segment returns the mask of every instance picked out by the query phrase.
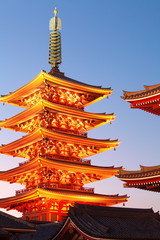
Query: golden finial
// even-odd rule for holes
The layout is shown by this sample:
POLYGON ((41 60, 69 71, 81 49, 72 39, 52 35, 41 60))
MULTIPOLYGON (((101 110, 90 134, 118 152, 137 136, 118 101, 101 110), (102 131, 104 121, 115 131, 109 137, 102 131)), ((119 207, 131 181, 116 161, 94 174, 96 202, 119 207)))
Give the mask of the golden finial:
POLYGON ((56 6, 53 12, 55 16, 57 15, 58 11, 56 8, 56 6))
POLYGON ((51 18, 49 24, 49 30, 51 30, 50 34, 49 47, 49 64, 51 64, 53 70, 58 71, 58 66, 61 62, 61 35, 59 31, 57 30, 61 30, 61 20, 57 16, 58 10, 57 12, 56 6, 53 12, 54 12, 54 17, 51 18))

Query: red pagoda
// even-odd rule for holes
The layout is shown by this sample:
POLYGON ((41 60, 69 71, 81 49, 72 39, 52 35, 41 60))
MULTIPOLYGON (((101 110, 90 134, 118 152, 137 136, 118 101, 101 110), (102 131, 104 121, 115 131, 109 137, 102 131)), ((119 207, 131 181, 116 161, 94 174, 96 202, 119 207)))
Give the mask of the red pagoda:
MULTIPOLYGON (((137 188, 145 190, 160 192, 160 166, 153 166, 149 167, 145 166, 140 166, 141 170, 134 171, 120 170, 118 177, 123 181, 125 182, 124 187, 128 187, 137 188)), ((144 86, 145 90, 133 92, 122 91, 124 92, 124 96, 122 98, 126 101, 130 103, 130 107, 133 108, 137 108, 159 116, 160 114, 160 84, 149 86, 144 86)))
POLYGON ((88 105, 107 97, 113 91, 109 88, 103 88, 82 83, 67 77, 59 71, 59 65, 61 62, 61 38, 60 33, 61 25, 60 20, 57 16, 57 10, 55 9, 54 16, 50 21, 50 31, 49 62, 52 68, 49 74, 42 70, 37 77, 19 89, 7 95, 1 97, 0 101, 6 103, 26 108, 24 111, 4 121, 0 121, 0 127, 22 132, 27 133, 24 137, 15 141, 0 147, 0 153, 28 159, 17 167, 6 171, 0 172, 0 180, 6 181, 12 183, 19 183, 25 185, 25 189, 16 191, 16 196, 0 199, 0 207, 8 210, 15 209, 23 213, 23 219, 39 220, 44 221, 61 221, 68 211, 69 207, 74 205, 75 202, 94 205, 107 206, 113 205, 127 201, 127 196, 95 194, 93 188, 89 188, 83 187, 84 184, 89 183, 114 176, 118 174, 120 168, 108 167, 101 167, 92 165, 89 159, 83 159, 118 146, 119 141, 107 139, 105 140, 92 139, 87 137, 87 131, 106 123, 113 121, 116 115, 112 114, 89 113, 83 110, 88 105))

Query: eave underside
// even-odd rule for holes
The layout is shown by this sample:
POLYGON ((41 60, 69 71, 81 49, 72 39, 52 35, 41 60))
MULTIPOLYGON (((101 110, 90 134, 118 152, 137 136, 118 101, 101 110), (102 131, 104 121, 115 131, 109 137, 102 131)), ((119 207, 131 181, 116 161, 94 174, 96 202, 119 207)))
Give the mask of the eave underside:
POLYGON ((125 182, 124 187, 131 187, 138 188, 146 190, 154 191, 159 192, 160 190, 160 166, 156 166, 148 167, 141 166, 141 170, 137 171, 132 171, 120 170, 120 172, 118 176, 120 179, 121 180, 125 182))
MULTIPOLYGON (((80 132, 84 132, 101 125, 114 120, 115 116, 114 114, 102 114, 86 112, 81 110, 75 109, 58 104, 53 103, 43 100, 42 100, 35 105, 16 115, 10 118, 3 121, 0 121, 0 127, 6 127, 4 128, 14 129, 17 131, 27 132, 27 128, 26 130, 20 127, 19 125, 29 120, 31 120, 39 114, 41 116, 43 112, 43 116, 44 115, 44 111, 51 112, 53 116, 51 117, 54 119, 54 113, 56 117, 58 113, 61 117, 64 117, 64 121, 67 122, 65 118, 66 118, 67 115, 67 121, 70 117, 74 119, 78 118, 82 120, 88 120, 89 122, 94 121, 96 121, 95 124, 90 123, 90 125, 88 122, 88 130, 87 128, 82 131, 82 128, 80 132)), ((39 118, 39 128, 42 123, 41 122, 39 118)), ((74 123, 72 124, 76 124, 76 122, 74 123)), ((33 124, 35 124, 34 121, 33 124)))
POLYGON ((73 203, 76 202, 82 203, 95 204, 109 206, 117 204, 124 202, 126 202, 128 198, 126 195, 118 196, 120 195, 101 195, 101 194, 78 192, 69 190, 45 189, 36 188, 36 189, 17 195, 17 196, 0 199, 0 207, 3 208, 11 209, 15 209, 19 206, 29 202, 32 201, 44 199, 50 199, 54 201, 65 201, 73 203))
MULTIPOLYGON (((158 179, 154 179, 150 180, 146 179, 145 181, 138 181, 140 180, 136 181, 137 180, 133 181, 126 181, 123 186, 126 188, 135 188, 145 190, 156 192, 160 192, 160 178, 158 179)), ((123 179, 122 181, 124 181, 123 179)))
POLYGON ((12 104, 19 105, 18 103, 18 99, 23 97, 35 91, 35 89, 39 88, 43 83, 47 82, 47 81, 57 85, 57 86, 61 86, 69 89, 74 91, 75 90, 87 93, 96 94, 101 95, 97 97, 97 99, 90 103, 90 104, 103 98, 111 94, 112 92, 113 91, 109 88, 107 88, 105 89, 100 87, 96 87, 91 85, 81 83, 72 79, 60 76, 55 76, 45 73, 47 72, 41 71, 38 76, 30 82, 17 90, 13 92, 8 95, 2 96, 0 99, 1 102, 11 103, 12 104))
MULTIPOLYGON (((31 155, 34 150, 34 157, 33 155, 34 159, 36 154, 35 151, 37 151, 43 155, 40 148, 39 144, 44 147, 46 148, 45 153, 46 155, 47 151, 51 155, 53 150, 47 150, 47 148, 50 144, 51 149, 55 148, 54 149, 54 151, 58 152, 57 144, 61 143, 62 147, 65 146, 69 149, 71 156, 75 155, 77 159, 81 159, 110 149, 113 148, 117 147, 119 143, 119 141, 115 140, 99 140, 82 137, 69 134, 62 133, 54 131, 55 132, 42 128, 38 128, 37 130, 30 134, 25 136, 22 138, 9 144, 4 145, 0 147, 0 153, 16 156, 27 158, 30 158, 30 153, 31 155), (30 149, 28 153, 26 155, 26 150, 28 150, 24 148, 26 148, 30 149), (75 146, 77 150, 75 152, 75 146)), ((62 152, 62 156, 65 150, 65 148, 62 152)))
POLYGON ((138 106, 135 104, 131 104, 131 108, 137 108, 153 114, 160 116, 160 104, 159 104, 153 105, 155 104, 151 105, 151 104, 144 106, 138 106))
POLYGON ((30 161, 28 161, 20 164, 20 166, 6 171, 1 171, 0 174, 0 180, 5 181, 9 181, 9 179, 18 176, 24 176, 29 174, 30 176, 31 172, 33 172, 39 169, 44 167, 57 169, 58 170, 74 172, 78 172, 90 174, 94 174, 99 175, 100 180, 108 178, 117 175, 121 167, 117 168, 113 166, 109 167, 102 167, 91 165, 88 162, 80 163, 68 161, 56 160, 40 158, 40 157, 30 161))

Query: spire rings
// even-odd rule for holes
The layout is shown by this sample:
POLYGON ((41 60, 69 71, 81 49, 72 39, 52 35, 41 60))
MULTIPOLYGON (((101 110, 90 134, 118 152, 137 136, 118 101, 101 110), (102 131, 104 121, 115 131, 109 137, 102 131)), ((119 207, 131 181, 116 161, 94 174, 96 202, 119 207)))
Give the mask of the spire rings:
POLYGON ((59 65, 62 61, 61 60, 61 35, 59 31, 55 30, 50 33, 49 48, 49 64, 51 64, 53 68, 54 67, 58 67, 58 63, 59 65))

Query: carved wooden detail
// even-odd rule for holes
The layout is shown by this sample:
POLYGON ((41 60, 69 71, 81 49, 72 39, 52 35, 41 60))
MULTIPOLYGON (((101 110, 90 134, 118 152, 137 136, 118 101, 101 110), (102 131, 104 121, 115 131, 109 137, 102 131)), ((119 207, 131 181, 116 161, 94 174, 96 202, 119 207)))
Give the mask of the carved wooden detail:
POLYGON ((59 103, 60 104, 74 107, 79 109, 83 109, 85 103, 86 104, 94 100, 98 96, 94 96, 91 94, 86 94, 64 89, 64 88, 52 86, 53 85, 46 84, 44 87, 25 97, 21 100, 19 101, 23 101, 23 105, 24 104, 27 106, 31 106, 37 103, 41 98, 48 101, 55 103, 59 103))
POLYGON ((18 156, 26 158, 33 159, 38 156, 47 156, 49 155, 50 157, 55 156, 62 156, 68 158, 75 158, 80 159, 85 158, 94 154, 96 154, 100 151, 100 147, 90 146, 79 144, 69 143, 61 141, 54 140, 52 139, 45 138, 33 144, 32 144, 14 151, 11 154, 15 156, 18 156))
POLYGON ((42 113, 40 113, 33 118, 17 125, 18 127, 19 128, 26 132, 30 132, 29 133, 41 126, 42 127, 47 128, 52 130, 56 129, 61 131, 68 132, 76 134, 79 134, 89 130, 88 129, 91 127, 94 127, 100 121, 96 120, 88 119, 84 119, 76 117, 68 116, 67 115, 49 111, 45 111, 42 113))
MULTIPOLYGON (((15 182, 20 183, 26 185, 26 189, 27 191, 32 189, 38 186, 38 187, 47 188, 63 188, 74 189, 75 187, 76 186, 80 186, 76 189, 85 190, 87 189, 81 187, 83 185, 91 182, 100 180, 102 175, 89 173, 84 173, 73 171, 72 172, 67 170, 58 170, 54 168, 42 167, 41 166, 38 170, 28 173, 15 176, 14 175, 10 181, 11 183, 15 182)), ((26 190, 24 189, 25 190, 20 190, 19 193, 21 193, 26 190)))
POLYGON ((61 211, 63 213, 67 213, 69 209, 69 207, 73 205, 73 203, 65 201, 57 201, 54 199, 48 199, 43 197, 32 201, 24 202, 24 204, 19 205, 17 204, 13 205, 12 204, 10 209, 15 208, 20 212, 23 212, 25 217, 28 213, 32 213, 42 211, 47 213, 47 212, 49 213, 61 211))

